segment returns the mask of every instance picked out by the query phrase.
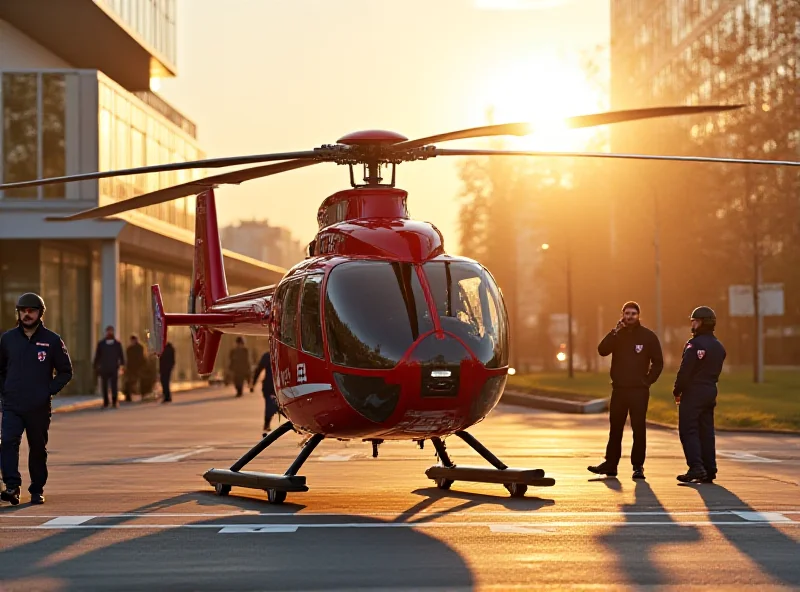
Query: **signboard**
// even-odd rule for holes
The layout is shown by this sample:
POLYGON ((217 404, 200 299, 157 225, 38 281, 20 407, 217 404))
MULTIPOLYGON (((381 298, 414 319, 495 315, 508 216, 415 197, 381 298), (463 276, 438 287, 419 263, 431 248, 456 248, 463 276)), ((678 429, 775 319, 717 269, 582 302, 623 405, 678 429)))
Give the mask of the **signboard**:
MULTIPOLYGON (((779 283, 761 284, 759 292, 759 306, 762 316, 784 316, 784 297, 783 284, 779 283)), ((729 290, 729 313, 731 317, 754 317, 753 285, 730 285, 729 290)))

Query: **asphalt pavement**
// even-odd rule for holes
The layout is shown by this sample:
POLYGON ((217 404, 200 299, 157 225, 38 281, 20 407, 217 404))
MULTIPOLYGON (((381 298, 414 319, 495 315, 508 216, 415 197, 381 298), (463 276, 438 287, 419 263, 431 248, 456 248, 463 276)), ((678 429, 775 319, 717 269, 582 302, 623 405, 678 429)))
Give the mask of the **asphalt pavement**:
MULTIPOLYGON (((384 443, 372 459, 370 443, 323 441, 299 473, 306 476, 310 492, 290 493, 284 505, 269 505, 264 492, 235 488, 228 497, 217 496, 201 475, 209 468, 227 468, 261 438, 262 397, 257 393, 236 399, 227 387, 176 394, 173 404, 135 403, 113 410, 90 409, 54 415, 49 447, 50 476, 45 506, 30 506, 25 469, 21 505, 0 504, 0 590, 496 590, 696 588, 710 589, 797 589, 800 585, 800 436, 728 434, 718 436, 719 478, 715 484, 683 485, 674 478, 686 469, 676 432, 651 428, 648 432, 647 481, 633 482, 624 457, 619 478, 597 478, 585 468, 601 461, 607 434, 607 415, 568 415, 503 405, 470 432, 510 466, 542 469, 557 481, 554 487, 529 489, 525 499, 512 499, 501 485, 456 482, 449 491, 438 490, 423 472, 436 461, 430 442, 421 451, 414 443, 384 443)), ((300 437, 290 432, 245 468, 282 474, 299 452, 300 437)), ((486 467, 486 462, 459 440, 451 437, 447 447, 455 463, 486 467)), ((623 446, 628 454, 632 437, 627 429, 623 446)))

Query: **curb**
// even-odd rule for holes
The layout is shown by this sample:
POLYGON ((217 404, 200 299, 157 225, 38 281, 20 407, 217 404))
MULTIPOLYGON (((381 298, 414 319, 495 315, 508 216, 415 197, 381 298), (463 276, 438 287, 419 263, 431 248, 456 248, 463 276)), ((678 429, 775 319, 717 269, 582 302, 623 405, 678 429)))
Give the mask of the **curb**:
POLYGON ((85 401, 79 403, 75 403, 62 405, 53 409, 52 412, 53 414, 60 413, 64 413, 98 407, 98 408, 102 406, 102 399, 97 399, 99 400, 85 401))
MULTIPOLYGON (((762 430, 750 428, 738 428, 734 427, 724 428, 715 427, 715 433, 750 435, 782 435, 800 437, 800 432, 796 431, 775 429, 764 429, 762 430)), ((651 420, 646 420, 647 427, 652 427, 674 431, 678 431, 678 424, 673 425, 651 420)))
POLYGON ((608 409, 609 400, 605 398, 586 401, 572 401, 561 399, 530 394, 517 391, 507 391, 503 394, 500 402, 532 408, 579 414, 602 413, 608 409))

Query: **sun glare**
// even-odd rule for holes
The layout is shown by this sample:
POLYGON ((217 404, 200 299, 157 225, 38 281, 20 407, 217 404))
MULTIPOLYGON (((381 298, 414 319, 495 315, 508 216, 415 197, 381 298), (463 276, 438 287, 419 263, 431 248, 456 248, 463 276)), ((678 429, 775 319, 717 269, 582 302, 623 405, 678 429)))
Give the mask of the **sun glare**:
POLYGON ((585 149, 597 130, 592 128, 577 130, 568 129, 565 120, 569 116, 593 113, 603 109, 602 97, 591 85, 581 67, 577 64, 553 56, 526 59, 497 70, 485 82, 481 96, 481 109, 491 111, 493 123, 530 122, 532 133, 528 136, 503 138, 508 149, 572 151, 585 149))

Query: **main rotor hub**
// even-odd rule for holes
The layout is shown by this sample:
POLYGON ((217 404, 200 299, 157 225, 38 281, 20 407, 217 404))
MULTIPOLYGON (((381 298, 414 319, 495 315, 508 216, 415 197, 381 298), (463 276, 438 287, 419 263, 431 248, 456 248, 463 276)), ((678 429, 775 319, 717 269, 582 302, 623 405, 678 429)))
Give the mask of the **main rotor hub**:
POLYGON ((409 140, 404 136, 395 132, 384 130, 364 130, 348 134, 336 141, 340 144, 355 146, 364 145, 388 145, 400 143, 409 140))
POLYGON ((433 146, 414 148, 394 147, 408 141, 406 137, 395 132, 384 130, 362 130, 345 135, 332 145, 324 145, 315 149, 321 160, 350 166, 351 187, 393 187, 395 183, 395 166, 403 162, 422 160, 432 157, 433 146), (363 165, 365 185, 356 184, 354 178, 353 165, 363 165), (392 178, 389 184, 381 184, 382 178, 380 172, 381 167, 392 165, 392 178))

